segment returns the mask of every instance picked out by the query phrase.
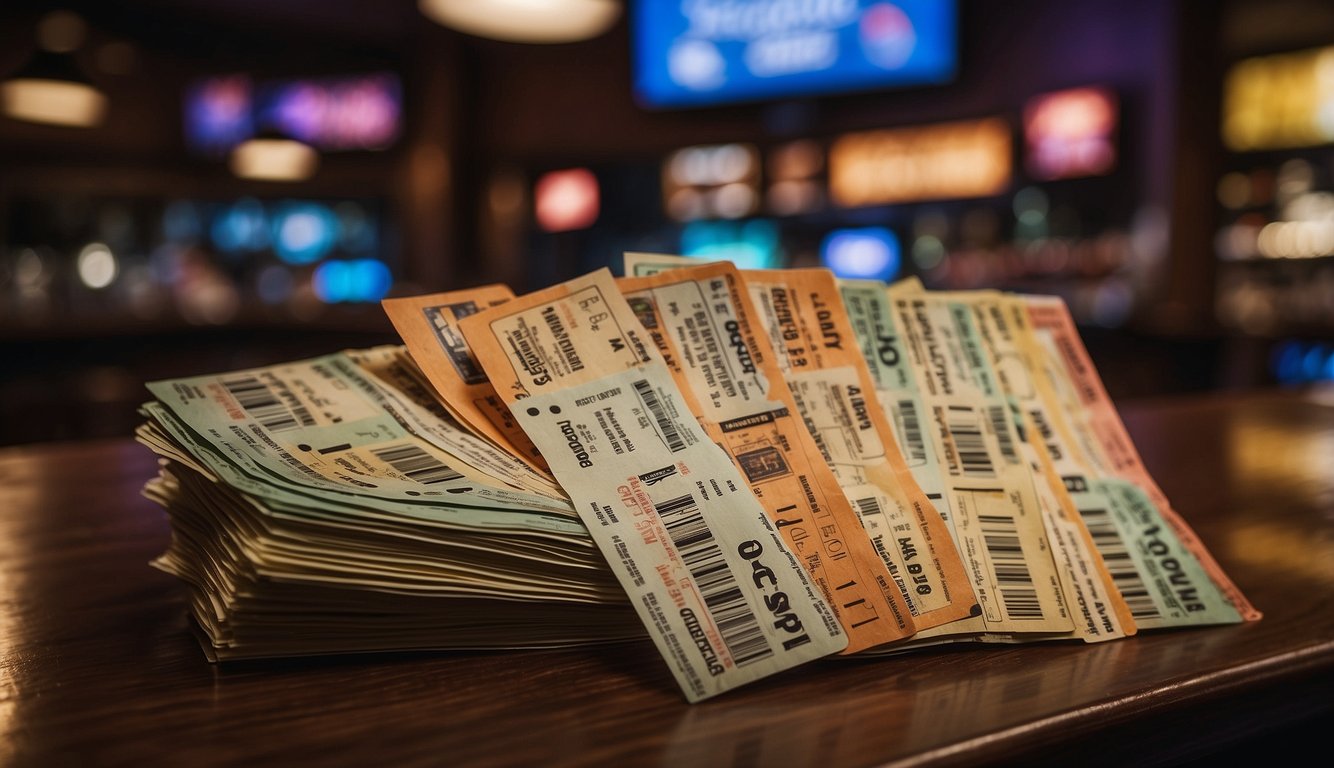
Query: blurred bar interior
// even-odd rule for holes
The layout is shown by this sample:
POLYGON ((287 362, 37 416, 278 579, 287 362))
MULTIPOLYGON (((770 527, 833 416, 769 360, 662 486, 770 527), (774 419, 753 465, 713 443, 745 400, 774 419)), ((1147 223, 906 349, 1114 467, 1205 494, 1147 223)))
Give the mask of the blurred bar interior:
POLYGON ((0 444, 130 434, 146 380, 255 365, 396 340, 378 305, 379 298, 503 281, 524 292, 619 260, 622 250, 677 252, 755 267, 826 266, 845 276, 893 279, 917 274, 930 288, 995 288, 1062 295, 1070 304, 1115 399, 1334 379, 1334 6, 1321 0, 1013 0, 565 0, 551 13, 519 0, 72 0, 58 4, 8 0, 0 19, 0 444))

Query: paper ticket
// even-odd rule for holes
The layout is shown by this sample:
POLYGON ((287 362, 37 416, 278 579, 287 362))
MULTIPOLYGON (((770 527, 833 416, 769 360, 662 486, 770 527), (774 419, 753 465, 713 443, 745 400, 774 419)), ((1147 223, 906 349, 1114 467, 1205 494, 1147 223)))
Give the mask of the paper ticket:
POLYGON ((1067 453, 1078 452, 1088 468, 1100 476, 1071 475, 1066 482, 1073 495, 1092 493, 1097 498, 1080 506, 1091 533, 1102 532, 1112 551, 1119 555, 1123 545, 1155 606, 1142 605, 1136 621, 1142 627, 1257 620, 1261 616, 1219 566, 1190 527, 1173 508, 1146 470, 1097 374, 1064 303, 1055 298, 1023 296, 1022 300, 1044 363, 1039 369, 1047 381, 1049 397, 1061 406, 1069 432, 1067 453), (1219 590, 1226 606, 1211 598, 1219 590), (1114 529, 1122 538, 1119 546, 1111 536, 1114 529))
POLYGON ((1033 474, 1036 495, 1058 566, 1062 589, 1075 619, 1075 633, 1088 642, 1100 642, 1134 634, 1136 627, 1119 582, 1115 581, 1057 470, 1047 444, 1041 439, 1049 426, 1057 417, 1048 410, 1032 371, 1035 363, 1027 344, 1031 335, 1022 310, 1016 315, 1014 300, 992 294, 949 294, 950 298, 966 303, 973 311, 974 321, 990 354, 990 361, 997 383, 1009 399, 1020 440, 1015 445, 1033 474))
POLYGON ((695 701, 841 649, 847 646, 847 635, 730 460, 697 423, 664 362, 605 269, 467 317, 459 325, 483 370, 549 463, 617 577, 688 700, 695 701))
POLYGON ((512 453, 538 472, 549 475, 545 461, 498 395, 473 355, 458 328, 459 320, 483 309, 505 303, 514 297, 508 286, 493 284, 470 289, 402 298, 386 299, 381 303, 412 357, 451 412, 467 427, 512 453))
POLYGON ((462 473, 471 476, 482 476, 488 483, 516 488, 563 501, 569 501, 564 493, 546 473, 538 473, 514 455, 464 428, 436 397, 429 384, 413 370, 416 366, 400 346, 385 346, 343 352, 381 388, 386 405, 410 431, 456 459, 454 463, 462 473))
POLYGON ((924 294, 892 298, 897 327, 903 335, 903 352, 915 377, 924 408, 922 416, 934 436, 938 462, 943 469, 954 532, 982 609, 982 616, 940 629, 957 632, 1018 633, 1070 633, 1073 629, 1030 471, 1015 448, 1019 439, 1008 406, 991 373, 984 345, 966 306, 924 294))
POLYGON ((647 277, 619 279, 618 286, 665 358, 685 398, 711 438, 729 454, 783 536, 834 609, 849 637, 848 654, 905 637, 916 629, 901 591, 910 575, 888 571, 803 422, 777 368, 772 350, 764 337, 754 333, 750 303, 736 268, 724 261, 647 277))
POLYGON ((418 437, 388 409, 383 391, 348 357, 340 354, 257 369, 151 383, 147 386, 160 402, 146 407, 184 445, 204 443, 195 456, 244 490, 263 498, 306 498, 347 506, 368 506, 471 528, 538 528, 578 534, 568 502, 487 484, 454 468, 459 463, 435 446, 418 437))
POLYGON ((963 565, 943 520, 917 487, 902 458, 847 319, 833 275, 826 270, 747 271, 742 273, 762 328, 775 349, 778 366, 815 441, 891 569, 901 576, 920 628, 936 626, 971 614, 977 604, 968 587, 963 565))
POLYGON ((868 371, 905 463, 922 492, 949 526, 949 504, 945 497, 945 481, 937 456, 935 438, 931 430, 922 428, 922 402, 917 390, 917 382, 904 356, 901 335, 895 325, 894 314, 885 284, 866 280, 840 280, 838 285, 853 333, 861 350, 868 371))

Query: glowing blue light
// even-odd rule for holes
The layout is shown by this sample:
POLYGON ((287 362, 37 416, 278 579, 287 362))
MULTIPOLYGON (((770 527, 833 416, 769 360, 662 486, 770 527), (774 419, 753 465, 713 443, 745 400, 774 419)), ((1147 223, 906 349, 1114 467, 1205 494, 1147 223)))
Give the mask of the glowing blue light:
POLYGON ((313 289, 319 299, 327 303, 352 302, 372 302, 381 300, 387 295, 392 283, 392 276, 386 263, 373 259, 324 262, 317 267, 313 276, 313 289))
POLYGON ((684 255, 710 261, 732 261, 740 269, 768 269, 779 267, 778 238, 777 228, 772 221, 758 219, 744 222, 724 221, 697 221, 687 224, 682 231, 681 242, 681 251, 684 255))
POLYGON ((246 198, 238 201, 214 219, 210 231, 211 238, 215 246, 224 253, 235 254, 240 252, 261 250, 268 246, 268 232, 264 207, 258 200, 246 198))
POLYGON ((1322 346, 1313 344, 1306 352, 1302 360, 1301 371, 1303 381, 1317 381, 1321 379, 1325 362, 1325 351, 1322 346))
POLYGON ((898 238, 891 230, 881 227, 868 227, 864 228, 835 230, 824 239, 821 250, 822 262, 839 277, 888 281, 898 275, 901 263, 901 250, 898 238))
POLYGON ((338 220, 329 208, 320 204, 305 202, 285 203, 274 216, 273 227, 273 247, 280 259, 291 264, 309 264, 323 258, 335 244, 338 232, 338 220))

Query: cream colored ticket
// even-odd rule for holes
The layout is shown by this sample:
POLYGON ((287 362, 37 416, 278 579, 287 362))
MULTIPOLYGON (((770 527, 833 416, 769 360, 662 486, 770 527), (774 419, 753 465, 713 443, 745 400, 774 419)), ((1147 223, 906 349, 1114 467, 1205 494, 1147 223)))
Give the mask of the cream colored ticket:
POLYGON ((886 418, 847 316, 834 277, 825 269, 742 272, 760 323, 773 346, 781 374, 788 384, 802 418, 889 566, 897 574, 921 630, 951 622, 973 613, 977 606, 961 559, 943 520, 913 479, 886 418))
POLYGON ((982 610, 982 616, 940 629, 947 631, 999 633, 1071 633, 1074 628, 1064 596, 1031 473, 1017 451, 1018 437, 1006 403, 989 371, 987 354, 968 307, 926 293, 892 298, 896 324, 903 337, 903 347, 924 405, 922 417, 932 430, 946 486, 957 543, 969 569, 982 610))
POLYGON ((503 304, 514 297, 508 286, 494 284, 463 290, 403 298, 387 299, 382 302, 384 309, 405 343, 410 354, 450 410, 465 426, 513 454, 536 471, 549 476, 545 461, 496 393, 458 329, 460 319, 486 308, 503 304))
POLYGON ((803 422, 777 368, 773 352, 765 338, 755 332, 749 302, 736 267, 723 261, 617 282, 632 308, 663 354, 685 396, 711 438, 728 452, 788 543, 835 610, 849 638, 847 654, 909 636, 916 630, 902 594, 908 574, 887 569, 803 422))
POLYGON ((459 325, 483 371, 547 460, 597 543, 689 701, 697 701, 770 674, 843 649, 848 641, 836 618, 731 461, 698 424, 667 367, 605 269, 465 318, 459 325))
POLYGON ((991 368, 1002 391, 1008 396, 1020 439, 1015 446, 1033 473, 1035 491, 1057 562, 1062 588, 1075 618, 1075 633, 1088 642, 1099 642, 1135 634, 1135 625, 1131 612, 1052 460, 1037 425, 1050 425, 1056 418, 1048 410, 1035 381, 1034 364, 1027 343, 1031 334, 1022 312, 1013 313, 1014 300, 991 294, 949 294, 971 308, 976 326, 990 354, 991 368))
POLYGON ((228 484, 267 499, 302 497, 327 500, 338 505, 358 504, 364 508, 441 520, 464 527, 497 528, 554 527, 569 533, 579 532, 567 501, 499 487, 457 471, 457 459, 415 435, 385 397, 384 391, 346 355, 339 354, 256 369, 151 383, 147 386, 158 400, 145 409, 183 445, 199 446, 194 456, 216 472, 228 473, 228 484), (553 513, 567 520, 547 520, 553 513), (516 514, 531 509, 532 515, 516 514))
MULTIPOLYGON (((820 383, 821 373, 806 371, 808 378, 802 385, 806 391, 822 389, 833 397, 805 400, 813 414, 801 413, 831 468, 842 471, 837 477, 889 569, 904 592, 919 629, 953 621, 977 610, 976 601, 944 520, 916 483, 892 437, 888 422, 881 417, 868 372, 858 369, 855 381, 820 383), (846 446, 839 452, 840 466, 834 467, 830 446, 846 446), (844 418, 859 411, 868 414, 868 419, 844 418), (887 477, 882 463, 889 462, 894 477, 887 477)), ((626 253, 625 269, 628 274, 647 275, 697 264, 698 260, 658 254, 626 253)), ((854 349, 840 350, 827 349, 823 354, 798 361, 802 367, 824 366, 824 374, 833 378, 863 367, 854 349)), ((790 368, 785 339, 772 338, 777 364, 790 368)), ((800 327, 813 337, 822 320, 816 311, 816 317, 804 317, 800 327)), ((763 320, 763 305, 752 300, 750 313, 763 320)), ((838 304, 837 297, 825 297, 821 302, 831 307, 838 304)), ((840 319, 846 338, 853 338, 845 320, 840 319)), ((789 384, 794 383, 785 369, 779 375, 789 384)), ((768 322, 763 333, 772 335, 773 322, 768 322)), ((829 291, 828 278, 817 286, 829 291)))
MULTIPOLYGON (((847 315, 883 408, 893 430, 905 464, 920 489, 944 520, 953 535, 945 484, 933 431, 924 427, 922 416, 924 409, 914 376, 902 351, 902 335, 896 327, 889 290, 881 282, 842 280, 839 285, 847 315)), ((895 284, 892 290, 921 292, 919 283, 895 284)))
POLYGON ((414 373, 412 359, 404 355, 402 346, 387 346, 360 350, 346 350, 345 354, 382 386, 385 407, 416 435, 458 459, 456 466, 462 474, 484 473, 488 482, 518 488, 564 502, 569 500, 546 472, 538 472, 511 453, 465 429, 434 395, 420 377, 414 373))
POLYGON ((1106 561, 1117 565, 1123 590, 1134 610, 1137 624, 1144 628, 1257 620, 1261 616, 1224 572, 1187 523, 1175 512, 1144 466, 1096 372, 1064 303, 1052 297, 1020 297, 1035 340, 1034 354, 1043 360, 1038 369, 1049 401, 1064 417, 1049 439, 1062 439, 1062 452, 1076 462, 1061 473, 1106 561))

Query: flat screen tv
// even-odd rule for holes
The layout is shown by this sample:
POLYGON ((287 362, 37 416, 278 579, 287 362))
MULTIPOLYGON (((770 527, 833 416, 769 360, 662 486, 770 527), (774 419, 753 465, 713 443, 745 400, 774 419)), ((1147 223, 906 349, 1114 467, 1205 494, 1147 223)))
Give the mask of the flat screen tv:
POLYGON ((674 108, 813 96, 825 94, 947 82, 953 78, 957 67, 957 6, 953 0, 640 0, 633 3, 632 18, 635 94, 640 104, 650 108, 674 108))

